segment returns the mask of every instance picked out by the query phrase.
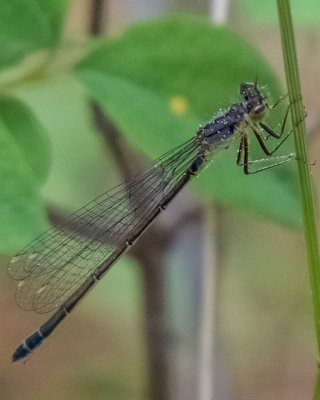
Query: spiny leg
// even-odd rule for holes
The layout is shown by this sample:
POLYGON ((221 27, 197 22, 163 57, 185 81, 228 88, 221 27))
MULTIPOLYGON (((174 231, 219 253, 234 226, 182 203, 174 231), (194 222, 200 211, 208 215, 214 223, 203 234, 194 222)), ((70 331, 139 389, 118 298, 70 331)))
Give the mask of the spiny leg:
POLYGON ((244 168, 244 173, 246 174, 250 174, 249 167, 248 169, 249 156, 248 152, 249 152, 248 140, 247 136, 243 136, 243 141, 244 159, 244 164, 243 162, 244 168))
POLYGON ((289 105, 286 112, 281 128, 280 134, 279 134, 275 132, 265 124, 263 122, 259 122, 260 127, 266 131, 269 135, 277 139, 280 139, 282 136, 284 132, 288 117, 290 108, 291 105, 289 105))
MULTIPOLYGON (((288 97, 288 92, 287 94, 280 96, 280 98, 272 105, 268 106, 269 109, 272 110, 276 108, 282 101, 283 100, 288 97)), ((298 102, 302 100, 302 96, 299 97, 299 98, 290 103, 289 107, 293 104, 298 102)))
POLYGON ((237 165, 240 166, 241 164, 242 153, 243 147, 243 137, 241 137, 240 142, 240 143, 237 156, 237 165))
POLYGON ((289 136, 293 133, 294 129, 291 129, 287 134, 283 136, 283 135, 288 117, 290 106, 289 104, 281 129, 280 134, 278 134, 272 130, 266 125, 262 122, 258 124, 270 135, 277 139, 281 139, 281 140, 273 150, 268 150, 268 149, 265 144, 263 139, 260 135, 255 129, 253 126, 252 129, 261 147, 265 154, 269 156, 275 153, 283 143, 287 140, 289 136))
MULTIPOLYGON (((274 160, 274 162, 267 166, 262 167, 255 170, 249 171, 249 166, 253 164, 257 165, 259 163, 266 162, 266 159, 258 160, 249 160, 249 149, 248 140, 247 136, 242 136, 240 142, 237 158, 237 165, 241 166, 243 165, 245 174, 250 174, 262 171, 282 164, 289 161, 296 156, 292 153, 289 155, 274 157, 267 159, 271 161, 274 160), (243 152, 243 164, 241 162, 242 154, 243 152)), ((293 130, 292 130, 286 135, 283 138, 272 151, 269 151, 267 147, 262 138, 256 130, 252 127, 254 133, 258 141, 260 146, 266 155, 271 156, 284 142, 291 134, 293 130)), ((278 139, 282 137, 286 124, 289 112, 290 106, 289 105, 284 119, 282 125, 280 134, 278 134, 272 130, 266 125, 260 122, 261 127, 270 135, 278 139)), ((281 98, 279 101, 283 100, 281 98)))
POLYGON ((275 109, 284 99, 288 97, 288 92, 287 94, 280 96, 278 100, 272 105, 271 104, 268 108, 271 110, 275 109))
POLYGON ((291 153, 287 155, 278 156, 265 159, 249 160, 248 163, 247 173, 245 170, 245 174, 252 174, 260 172, 265 170, 270 169, 275 167, 286 163, 295 159, 296 158, 295 153, 291 153), (259 163, 260 164, 267 161, 272 163, 268 165, 264 165, 263 167, 259 167, 259 163), (249 166, 254 166, 252 165, 258 166, 258 168, 249 170, 249 166))
MULTIPOLYGON (((270 157, 270 156, 276 152, 279 148, 288 138, 292 133, 294 129, 291 129, 287 134, 283 136, 288 117, 291 104, 289 104, 282 124, 280 134, 275 132, 265 124, 262 122, 259 123, 260 127, 266 131, 270 136, 267 137, 267 139, 271 136, 277 139, 282 139, 273 150, 269 150, 264 142, 264 140, 256 130, 252 127, 254 133, 258 141, 260 146, 266 155, 270 158, 253 160, 249 160, 248 140, 247 136, 241 137, 240 147, 238 152, 237 163, 239 165, 244 166, 244 174, 252 174, 278 166, 290 161, 296 158, 294 153, 274 157, 270 157), (271 162, 269 165, 265 165, 259 168, 252 170, 248 168, 253 165, 257 166, 267 162, 271 162), (243 149, 244 155, 244 161, 241 165, 241 155, 243 149)), ((282 96, 276 104, 271 107, 274 108, 286 96, 282 96)))
MULTIPOLYGON (((266 140, 271 136, 277 139, 281 138, 284 132, 288 117, 291 106, 295 103, 303 99, 302 98, 302 97, 297 100, 296 100, 288 105, 286 113, 282 123, 280 134, 277 133, 270 128, 265 124, 263 122, 259 122, 260 127, 266 131, 270 136, 267 137, 266 140)), ((284 95, 272 106, 270 106, 271 109, 275 108, 284 98, 288 96, 289 95, 284 95)), ((288 134, 289 136, 292 132, 292 129, 288 134)), ((299 123, 303 121, 304 120, 303 118, 299 123)), ((305 113, 304 119, 307 114, 305 113)))
POLYGON ((252 129, 258 141, 260 146, 265 154, 269 156, 272 154, 268 149, 262 138, 257 131, 253 128, 252 129))
MULTIPOLYGON (((243 163, 244 169, 244 173, 248 175, 263 171, 283 164, 292 160, 295 159, 295 154, 291 153, 287 155, 278 156, 276 157, 272 157, 265 159, 249 160, 249 150, 248 141, 247 137, 243 137, 242 142, 243 140, 243 153, 244 153, 243 157, 244 161, 243 163), (265 165, 261 167, 258 166, 267 162, 271 162, 269 165, 265 165), (254 165, 259 167, 251 170, 250 167, 254 165)), ((263 142, 261 136, 260 138, 264 146, 266 145, 263 142)), ((269 157, 270 152, 265 148, 268 152, 267 154, 269 157)), ((242 165, 241 163, 237 165, 242 165)))
MULTIPOLYGON (((258 141, 260 146, 265 154, 269 156, 270 156, 275 153, 278 149, 289 137, 292 134, 293 130, 290 130, 282 139, 273 150, 270 151, 266 146, 266 145, 263 140, 263 139, 257 131, 253 128, 252 129, 258 141)), ((279 140, 281 137, 280 135, 279 140)))

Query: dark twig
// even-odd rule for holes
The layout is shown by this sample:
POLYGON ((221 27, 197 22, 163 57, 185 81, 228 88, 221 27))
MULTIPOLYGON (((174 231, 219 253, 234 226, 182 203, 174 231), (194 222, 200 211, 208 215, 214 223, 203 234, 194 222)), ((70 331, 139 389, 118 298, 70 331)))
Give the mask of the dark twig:
POLYGON ((111 151, 115 161, 123 179, 126 181, 130 179, 142 166, 141 160, 129 145, 122 134, 102 110, 98 104, 92 102, 93 119, 97 129, 103 139, 106 146, 111 151))
POLYGON ((104 29, 105 12, 106 6, 106 0, 92 0, 91 5, 90 29, 89 30, 92 35, 98 35, 102 33, 104 29))

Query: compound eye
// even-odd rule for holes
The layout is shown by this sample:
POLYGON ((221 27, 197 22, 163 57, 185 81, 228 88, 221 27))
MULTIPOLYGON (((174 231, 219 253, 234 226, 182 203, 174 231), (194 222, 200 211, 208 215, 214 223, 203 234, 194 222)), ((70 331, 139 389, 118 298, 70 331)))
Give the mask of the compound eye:
POLYGON ((259 105, 254 106, 250 114, 252 118, 252 119, 257 120, 261 120, 263 117, 265 109, 265 106, 263 104, 259 104, 259 105))
POLYGON ((262 104, 258 104, 260 105, 256 105, 253 109, 252 111, 254 112, 252 113, 259 114, 261 113, 264 112, 265 106, 262 104))

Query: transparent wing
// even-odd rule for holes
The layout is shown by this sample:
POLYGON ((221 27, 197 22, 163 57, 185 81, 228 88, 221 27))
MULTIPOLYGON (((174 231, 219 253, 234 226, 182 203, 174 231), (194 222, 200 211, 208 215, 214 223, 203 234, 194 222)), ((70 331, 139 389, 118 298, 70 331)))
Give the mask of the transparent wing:
POLYGON ((67 218, 64 229, 53 227, 37 238, 12 258, 9 268, 9 274, 13 279, 20 280, 16 292, 16 301, 21 308, 43 313, 51 311, 67 300, 70 296, 101 263, 122 247, 126 241, 133 237, 157 211, 161 202, 184 175, 199 151, 197 140, 193 138, 184 144, 172 150, 156 160, 150 163, 148 167, 129 181, 106 192, 67 218))

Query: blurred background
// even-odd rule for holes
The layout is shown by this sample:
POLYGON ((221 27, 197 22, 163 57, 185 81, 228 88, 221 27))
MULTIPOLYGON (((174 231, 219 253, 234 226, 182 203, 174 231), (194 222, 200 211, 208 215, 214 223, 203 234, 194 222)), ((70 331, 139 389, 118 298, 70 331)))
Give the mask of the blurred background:
MULTIPOLYGON (((258 399, 309 399, 312 395, 317 363, 312 307, 295 167, 290 165, 247 177, 235 166, 236 147, 222 153, 176 198, 147 234, 106 276, 74 311, 26 362, 11 363, 11 355, 20 342, 50 317, 20 310, 14 299, 15 282, 8 277, 7 266, 10 256, 49 226, 49 221, 63 225, 64 217, 107 189, 135 174, 149 158, 155 158, 190 137, 219 110, 239 101, 239 83, 257 78, 273 102, 286 92, 276 2, 259 2, 252 0, 211 1, 195 0, 113 0, 34 1, 27 4, 20 0, 9 2, 0 0, 0 45, 4 50, 0 60, 1 195, 0 200, 1 298, 0 395, 2 399, 158 399, 245 400, 258 399)), ((319 106, 320 4, 315 0, 304 3, 291 1, 310 147, 311 168, 317 193, 319 189, 319 106)), ((269 117, 270 126, 280 129, 284 106, 269 117)), ((290 151, 290 142, 281 153, 290 151)))

